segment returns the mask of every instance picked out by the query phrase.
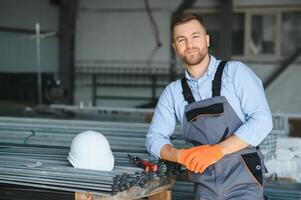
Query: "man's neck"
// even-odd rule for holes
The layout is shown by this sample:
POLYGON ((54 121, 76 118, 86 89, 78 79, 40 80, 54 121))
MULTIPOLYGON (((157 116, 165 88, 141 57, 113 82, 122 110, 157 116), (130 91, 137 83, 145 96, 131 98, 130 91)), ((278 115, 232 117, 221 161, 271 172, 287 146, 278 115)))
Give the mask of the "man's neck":
POLYGON ((205 58, 202 61, 202 62, 196 65, 187 65, 187 70, 192 78, 198 79, 202 77, 205 73, 209 65, 210 59, 210 57, 208 53, 205 58))

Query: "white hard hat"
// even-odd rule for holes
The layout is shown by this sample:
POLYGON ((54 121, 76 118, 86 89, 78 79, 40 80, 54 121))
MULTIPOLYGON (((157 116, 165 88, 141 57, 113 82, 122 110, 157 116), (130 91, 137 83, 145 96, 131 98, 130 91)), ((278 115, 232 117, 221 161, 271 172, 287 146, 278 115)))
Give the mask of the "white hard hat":
POLYGON ((111 171, 114 166, 114 158, 108 140, 101 133, 89 130, 84 132, 80 133, 73 138, 68 158, 69 162, 71 163, 73 167, 78 168, 96 170, 107 171, 111 171))

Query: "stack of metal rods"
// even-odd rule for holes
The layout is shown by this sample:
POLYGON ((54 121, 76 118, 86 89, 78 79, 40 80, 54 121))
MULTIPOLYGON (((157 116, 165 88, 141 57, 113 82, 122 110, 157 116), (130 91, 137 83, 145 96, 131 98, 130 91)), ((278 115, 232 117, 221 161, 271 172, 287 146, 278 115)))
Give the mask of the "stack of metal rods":
POLYGON ((47 119, 25 118, 0 117, 0 124, 5 126, 7 124, 15 124, 17 128, 18 127, 24 128, 29 127, 36 127, 36 128, 45 126, 52 127, 54 126, 60 128, 58 127, 64 128, 67 130, 68 128, 73 127, 77 128, 81 127, 85 130, 89 129, 90 128, 94 129, 95 128, 101 128, 105 129, 107 128, 112 129, 112 127, 116 130, 126 131, 131 132, 139 132, 147 130, 147 129, 149 125, 148 124, 140 123, 133 123, 117 122, 119 123, 113 122, 108 122, 90 121, 68 120, 61 120, 47 119))
POLYGON ((0 183, 13 184, 74 192, 75 191, 92 192, 96 194, 111 195, 124 190, 128 189, 133 186, 138 186, 143 187, 147 180, 162 177, 175 176, 179 170, 179 165, 172 163, 154 160, 158 166, 158 171, 154 172, 145 172, 143 168, 138 168, 136 164, 129 161, 127 154, 132 154, 143 159, 148 159, 149 157, 144 145, 146 132, 148 125, 134 124, 88 122, 61 120, 49 120, 14 118, 0 118, 0 137, 1 141, 0 146, 0 183), (67 160, 70 145, 74 136, 79 133, 86 130, 94 130, 103 133, 109 141, 115 158, 115 166, 112 172, 106 172, 78 169, 73 168, 67 160))
MULTIPOLYGON (((69 133, 65 133, 59 134, 48 131, 42 132, 38 132, 36 129, 34 134, 30 133, 26 130, 20 130, 16 131, 4 130, 6 131, 0 131, 1 144, 2 143, 23 144, 27 144, 45 146, 53 146, 70 147, 73 137, 81 131, 73 131, 69 133)), ((102 131, 101 133, 106 136, 110 144, 112 149, 122 152, 123 151, 137 152, 141 152, 146 153, 145 142, 145 134, 117 133, 119 132, 106 132, 102 131)), ((176 140, 172 142, 178 147, 183 147, 188 146, 184 140, 176 140)))
MULTIPOLYGON (((88 191, 97 194, 111 194, 128 189, 133 186, 139 186, 143 187, 147 180, 157 177, 165 177, 173 175, 177 172, 176 168, 168 167, 173 165, 167 164, 160 161, 157 163, 159 167, 157 172, 146 173, 143 168, 138 168, 135 164, 129 161, 126 157, 126 153, 114 153, 115 161, 115 166, 113 170, 109 172, 79 169, 72 168, 67 159, 68 149, 64 149, 46 148, 30 146, 24 146, 0 145, 0 183, 15 184, 26 186, 30 186, 67 191, 88 191)), ((136 156, 147 157, 147 154, 135 154, 136 156)))
POLYGON ((17 185, 1 184, 0 182, 0 189, 1 199, 4 200, 54 200, 52 199, 59 200, 74 200, 74 193, 72 192, 60 191, 56 190, 42 189, 34 187, 28 187, 17 185))
MULTIPOLYGON (((108 124, 101 122, 85 122, 77 121, 71 122, 68 120, 62 120, 66 123, 56 120, 26 119, 27 118, 20 119, 0 118, 0 134, 1 142, 9 143, 26 144, 46 145, 55 146, 70 146, 73 137, 80 132, 87 130, 94 130, 100 132, 106 136, 111 144, 111 148, 120 151, 127 150, 133 152, 147 152, 144 145, 145 141, 145 136, 149 125, 143 124, 121 123, 108 123, 108 124), (132 144, 132 142, 136 142, 133 146, 127 144, 132 144), (136 124, 138 128, 135 128, 136 124)), ((178 126, 176 130, 177 139, 173 141, 174 145, 180 147, 188 146, 180 133, 180 127, 178 126)))

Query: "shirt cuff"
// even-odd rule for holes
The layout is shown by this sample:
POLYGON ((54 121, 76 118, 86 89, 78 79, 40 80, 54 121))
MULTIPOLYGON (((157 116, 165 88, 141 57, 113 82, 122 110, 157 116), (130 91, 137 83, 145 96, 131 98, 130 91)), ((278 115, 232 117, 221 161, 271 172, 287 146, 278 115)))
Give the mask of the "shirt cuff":
POLYGON ((160 141, 156 141, 156 144, 152 146, 151 150, 151 154, 156 157, 159 158, 160 158, 160 152, 163 146, 167 144, 169 144, 173 146, 169 141, 170 140, 165 139, 167 140, 163 140, 161 139, 160 141))

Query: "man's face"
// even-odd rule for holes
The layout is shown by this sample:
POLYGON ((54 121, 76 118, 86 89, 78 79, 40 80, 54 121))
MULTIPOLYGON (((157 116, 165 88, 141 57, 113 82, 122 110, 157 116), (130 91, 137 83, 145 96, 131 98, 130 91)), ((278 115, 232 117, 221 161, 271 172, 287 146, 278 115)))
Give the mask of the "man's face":
POLYGON ((182 24, 177 25, 174 27, 173 40, 173 47, 180 59, 188 65, 196 65, 202 62, 202 61, 206 56, 208 54, 209 40, 209 36, 207 35, 205 30, 200 23, 196 20, 192 20, 182 24))

